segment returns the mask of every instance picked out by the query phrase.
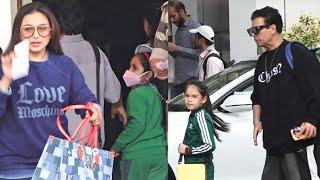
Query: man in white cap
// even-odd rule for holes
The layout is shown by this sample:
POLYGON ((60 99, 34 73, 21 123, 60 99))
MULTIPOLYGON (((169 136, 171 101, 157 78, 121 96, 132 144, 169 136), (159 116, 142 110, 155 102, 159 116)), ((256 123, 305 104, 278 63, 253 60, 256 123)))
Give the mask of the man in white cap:
POLYGON ((221 58, 218 51, 215 49, 214 44, 214 32, 213 30, 210 26, 205 25, 198 27, 199 28, 188 30, 192 33, 195 34, 194 40, 195 46, 199 49, 201 53, 200 54, 198 70, 199 74, 198 75, 199 80, 202 81, 224 70, 224 62, 221 58))

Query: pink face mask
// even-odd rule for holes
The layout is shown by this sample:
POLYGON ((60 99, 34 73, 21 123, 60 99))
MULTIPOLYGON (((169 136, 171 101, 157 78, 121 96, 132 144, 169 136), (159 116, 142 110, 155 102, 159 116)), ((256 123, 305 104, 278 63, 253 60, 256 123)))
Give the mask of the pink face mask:
POLYGON ((125 82, 127 87, 131 87, 137 85, 141 83, 140 77, 146 74, 147 72, 144 73, 140 75, 138 75, 135 73, 131 71, 127 70, 126 71, 123 76, 123 78, 125 82))

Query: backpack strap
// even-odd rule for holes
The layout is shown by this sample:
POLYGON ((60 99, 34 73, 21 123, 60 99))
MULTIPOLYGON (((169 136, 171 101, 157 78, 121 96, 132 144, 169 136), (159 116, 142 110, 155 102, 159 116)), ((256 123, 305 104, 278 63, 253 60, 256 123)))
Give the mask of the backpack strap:
POLYGON ((98 48, 93 42, 89 41, 89 42, 91 45, 93 49, 95 55, 96 63, 96 80, 97 95, 98 105, 100 102, 100 53, 98 48))
MULTIPOLYGON (((93 42, 89 41, 88 41, 92 47, 95 55, 96 63, 96 87, 97 99, 99 105, 100 103, 100 53, 98 47, 93 42)), ((101 144, 102 143, 101 134, 100 130, 99 129, 98 136, 99 147, 102 147, 101 144)), ((104 108, 103 106, 102 108, 104 108)))
POLYGON ((224 68, 227 68, 228 66, 227 62, 224 61, 219 55, 215 53, 212 53, 208 55, 205 59, 203 63, 204 77, 203 75, 204 79, 205 79, 207 72, 207 62, 210 57, 214 57, 218 58, 223 62, 224 68))
POLYGON ((293 58, 292 54, 291 49, 292 42, 288 42, 288 43, 285 48, 285 54, 288 65, 290 66, 292 70, 294 69, 293 62, 293 58))

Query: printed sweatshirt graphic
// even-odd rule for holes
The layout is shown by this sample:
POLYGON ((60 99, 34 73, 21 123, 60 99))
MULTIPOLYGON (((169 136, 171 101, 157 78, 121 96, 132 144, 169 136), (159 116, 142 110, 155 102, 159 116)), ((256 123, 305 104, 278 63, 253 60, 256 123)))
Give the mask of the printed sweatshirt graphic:
MULTIPOLYGON (((58 129, 56 123, 56 116, 60 113, 60 109, 68 105, 75 104, 85 104, 88 102, 96 102, 96 99, 85 84, 83 76, 72 60, 65 56, 59 56, 49 51, 49 60, 42 62, 30 62, 29 76, 16 80, 11 83, 12 94, 8 95, 0 92, 0 173, 3 171, 17 169, 31 169, 35 168, 49 135, 61 138, 65 138, 58 129)), ((62 115, 62 126, 67 130, 68 124, 66 117, 62 115)), ((4 75, 1 68, 0 70, 0 76, 4 75)), ((85 113, 82 111, 75 111, 78 113, 85 113)))

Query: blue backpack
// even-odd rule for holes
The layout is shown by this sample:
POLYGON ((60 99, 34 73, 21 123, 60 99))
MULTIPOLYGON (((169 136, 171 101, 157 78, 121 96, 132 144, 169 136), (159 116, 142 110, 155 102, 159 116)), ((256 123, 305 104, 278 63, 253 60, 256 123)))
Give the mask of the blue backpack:
MULTIPOLYGON (((290 42, 286 45, 285 50, 285 54, 288 65, 290 66, 293 71, 294 71, 294 62, 291 50, 291 45, 295 42, 290 42)), ((317 98, 319 101, 320 103, 320 83, 319 85, 320 79, 320 71, 318 71, 317 74, 314 75, 315 78, 314 81, 319 81, 314 83, 311 88, 315 91, 317 98)), ((297 82, 298 87, 301 91, 302 90, 306 88, 308 88, 300 82, 300 83, 297 82)), ((298 75, 294 72, 294 75, 297 80, 300 79, 298 75)), ((304 93, 300 94, 304 97, 306 97, 309 96, 304 93)), ((310 51, 313 53, 316 55, 314 51, 310 51)))
MULTIPOLYGON (((294 65, 293 58, 291 50, 291 45, 295 42, 288 42, 288 43, 285 48, 285 54, 287 62, 291 68, 292 69, 294 69, 294 65)), ((310 50, 310 51, 316 55, 316 51, 314 50, 310 50)))

